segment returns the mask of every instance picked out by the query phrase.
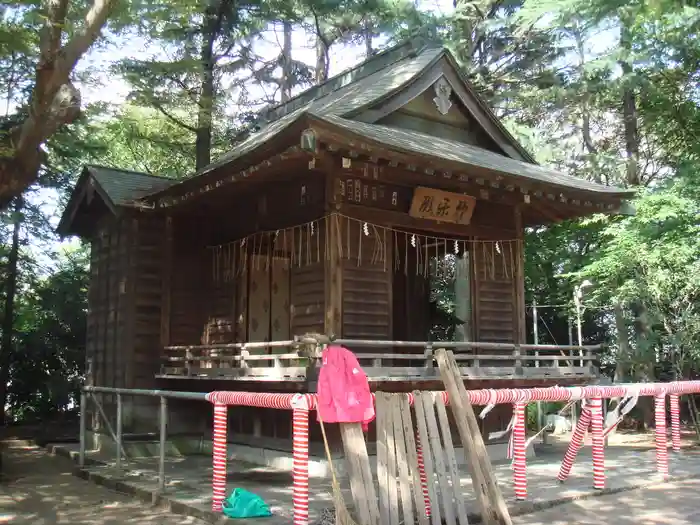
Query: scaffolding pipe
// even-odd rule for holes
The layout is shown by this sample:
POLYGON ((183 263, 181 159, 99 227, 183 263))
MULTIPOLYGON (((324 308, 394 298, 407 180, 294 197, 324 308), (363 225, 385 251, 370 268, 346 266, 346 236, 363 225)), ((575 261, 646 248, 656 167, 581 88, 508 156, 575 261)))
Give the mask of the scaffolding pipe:
POLYGON ((108 431, 118 448, 120 452, 126 457, 126 453, 121 445, 118 440, 115 432, 104 411, 102 406, 93 392, 91 396, 97 408, 100 415, 104 421, 106 427, 108 431))
POLYGON ((116 388, 92 386, 84 386, 82 389, 83 392, 94 393, 99 393, 120 394, 134 396, 140 396, 161 397, 179 399, 200 400, 205 402, 207 393, 201 392, 187 392, 177 391, 138 389, 116 388))
POLYGON ((121 467, 122 454, 121 454, 123 438, 123 433, 122 414, 123 416, 122 395, 118 393, 116 395, 117 402, 116 421, 116 437, 117 453, 115 466, 118 471, 121 467))
POLYGON ((167 434, 167 398, 161 395, 160 400, 160 412, 159 416, 160 426, 159 461, 158 480, 158 493, 161 494, 165 491, 165 458, 167 434))
POLYGON ((207 401, 207 393, 199 393, 175 391, 118 388, 91 386, 82 386, 80 397, 80 438, 79 465, 82 469, 85 465, 87 433, 87 403, 88 395, 92 397, 105 424, 117 447, 116 468, 121 467, 121 455, 126 459, 127 455, 123 445, 123 401, 122 396, 137 396, 156 397, 160 398, 159 423, 159 456, 158 479, 158 490, 157 494, 161 494, 165 489, 165 458, 167 435, 167 398, 207 401), (117 400, 117 430, 115 434, 95 394, 97 393, 116 394, 117 400))

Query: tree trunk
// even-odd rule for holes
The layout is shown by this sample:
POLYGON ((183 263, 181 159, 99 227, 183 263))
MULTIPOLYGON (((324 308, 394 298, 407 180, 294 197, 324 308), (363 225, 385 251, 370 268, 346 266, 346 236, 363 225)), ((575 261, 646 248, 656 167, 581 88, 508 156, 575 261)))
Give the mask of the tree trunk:
POLYGON ((328 45, 322 36, 317 35, 316 40, 316 83, 319 84, 327 80, 329 72, 329 56, 328 58, 329 49, 328 45))
POLYGON ((22 221, 23 198, 17 197, 13 217, 12 243, 8 258, 5 291, 6 291, 2 325, 2 337, 0 343, 0 426, 5 424, 5 407, 7 399, 7 385, 9 381, 9 370, 14 352, 14 332, 15 302, 17 287, 20 232, 22 221))
POLYGON ((624 52, 624 56, 620 63, 623 75, 622 103, 625 145, 627 157, 627 183, 631 186, 638 186, 641 182, 639 170, 639 139, 638 118, 636 102, 636 93, 634 88, 633 69, 629 59, 632 48, 629 22, 625 16, 621 16, 620 45, 624 52))
POLYGON ((694 397, 694 394, 689 394, 687 397, 688 410, 695 429, 698 442, 700 442, 700 421, 699 421, 697 408, 694 397))
POLYGON ((372 57, 374 53, 373 46, 373 37, 374 33, 370 22, 368 22, 365 29, 364 33, 365 53, 365 58, 368 59, 372 57))
POLYGON ((198 109, 195 147, 196 169, 199 170, 211 163, 212 132, 212 118, 215 98, 214 75, 215 60, 214 53, 214 45, 221 29, 222 12, 228 2, 222 1, 209 3, 205 11, 200 59, 201 63, 201 88, 198 109))
POLYGON ((287 102, 291 97, 291 92, 293 85, 292 58, 292 24, 288 21, 283 21, 283 47, 282 58, 283 62, 282 67, 281 102, 287 102))
MULTIPOLYGON (((634 329, 636 341, 636 347, 639 354, 636 361, 643 364, 641 371, 633 380, 644 382, 654 382, 656 375, 656 358, 655 349, 651 348, 650 337, 652 331, 649 320, 648 310, 646 306, 643 302, 638 302, 632 305, 635 316, 634 323, 634 329)), ((643 423, 646 428, 651 427, 655 421, 654 410, 654 403, 652 397, 641 397, 638 403, 642 411, 644 419, 643 423)))
POLYGON ((617 336, 618 346, 618 351, 616 357, 616 364, 614 376, 614 383, 625 382, 627 374, 627 363, 631 354, 631 350, 629 340, 628 328, 623 309, 619 301, 614 301, 614 307, 615 327, 617 336))
POLYGON ((78 62, 99 36, 102 27, 106 22, 111 8, 117 0, 93 0, 82 25, 64 42, 65 17, 69 7, 69 0, 55 0, 51 2, 42 2, 42 11, 38 14, 45 22, 39 36, 39 56, 34 84, 28 105, 28 116, 21 124, 4 135, 0 141, 0 147, 12 153, 0 160, 0 209, 5 209, 15 197, 19 195, 36 180, 44 155, 40 146, 62 126, 73 121, 79 115, 80 103, 80 93, 71 82, 70 78, 78 62))

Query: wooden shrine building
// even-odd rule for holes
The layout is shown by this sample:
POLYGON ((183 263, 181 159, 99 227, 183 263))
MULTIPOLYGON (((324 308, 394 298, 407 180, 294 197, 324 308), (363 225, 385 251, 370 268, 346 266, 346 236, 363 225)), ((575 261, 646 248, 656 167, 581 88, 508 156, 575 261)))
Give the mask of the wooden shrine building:
MULTIPOLYGON (((621 213, 631 192, 589 182, 539 166, 505 128, 465 79, 448 51, 412 41, 388 50, 262 114, 259 129, 214 163, 184 181, 95 166, 85 167, 61 219, 59 232, 88 239, 92 247, 87 350, 92 385, 200 391, 214 390, 313 391, 317 358, 293 340, 314 334, 333 335, 357 353, 375 389, 441 388, 431 352, 443 340, 454 346, 470 387, 587 382, 596 377, 595 353, 570 348, 528 348, 525 344, 523 229, 596 213, 621 213)), ((232 425, 243 433, 283 437, 283 423, 241 421, 232 425)), ((142 400, 133 400, 124 429, 153 425, 153 412, 141 412, 142 400)), ((186 430, 202 404, 184 409, 179 425, 186 430)))

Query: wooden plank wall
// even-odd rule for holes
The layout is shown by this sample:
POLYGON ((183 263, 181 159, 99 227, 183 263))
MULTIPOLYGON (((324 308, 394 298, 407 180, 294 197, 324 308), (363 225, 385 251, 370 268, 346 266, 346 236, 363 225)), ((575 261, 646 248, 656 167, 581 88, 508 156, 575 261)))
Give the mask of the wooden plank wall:
MULTIPOLYGON (((515 272, 511 263, 513 259, 510 254, 510 249, 515 247, 509 244, 502 244, 499 253, 491 243, 475 244, 473 252, 474 270, 476 325, 475 340, 481 342, 514 342, 514 328, 516 324, 515 285, 515 272)), ((484 362, 479 363, 484 366, 513 366, 509 361, 491 362, 484 362)))
MULTIPOLYGON (((515 342, 515 332, 518 321, 519 310, 516 305, 517 272, 515 265, 517 258, 517 247, 514 241, 518 237, 513 207, 486 201, 477 203, 473 217, 473 223, 494 228, 493 236, 489 239, 504 241, 497 245, 487 239, 481 239, 485 242, 475 244, 472 250, 473 270, 473 293, 475 316, 475 340, 486 342, 515 342)), ((500 362, 500 366, 510 366, 509 362, 500 362)), ((482 362, 486 367, 491 364, 482 362)))
MULTIPOLYGON (((88 384, 100 386, 126 388, 154 388, 156 375, 160 365, 160 344, 162 277, 165 234, 165 221, 163 217, 124 214, 118 218, 107 217, 91 242, 91 261, 87 329, 87 356, 92 362, 88 384)), ((140 398, 124 398, 124 431, 135 431, 139 426, 139 419, 147 422, 143 428, 151 431, 154 414, 152 399, 140 398)), ((114 396, 103 396, 104 409, 113 424, 116 414, 116 401, 114 396)), ((94 428, 102 428, 102 424, 93 418, 94 428)))
MULTIPOLYGON (((88 383, 96 386, 117 387, 127 384, 127 379, 131 366, 131 354, 128 344, 129 298, 127 294, 127 282, 130 260, 130 237, 129 222, 123 219, 102 222, 91 242, 90 281, 88 304, 86 353, 90 367, 88 383)), ((116 412, 114 396, 103 396, 102 401, 105 410, 112 423, 116 412)), ((93 429, 103 429, 103 423, 93 416, 93 429)))
POLYGON ((194 344, 200 342, 206 317, 203 311, 205 304, 211 304, 207 301, 209 290, 205 289, 207 282, 211 281, 211 260, 206 260, 206 251, 194 243, 195 233, 189 217, 173 219, 174 244, 173 249, 173 269, 171 277, 170 336, 170 345, 194 344))
POLYGON ((350 249, 347 250, 348 242, 344 243, 344 251, 341 260, 343 278, 342 289, 343 298, 342 305, 342 337, 347 338, 387 340, 392 338, 392 298, 393 278, 392 261, 393 253, 391 236, 370 230, 364 232, 362 223, 358 221, 341 221, 341 236, 349 240, 350 249))
POLYGON ((130 267, 134 310, 131 344, 134 352, 133 365, 133 376, 128 388, 152 388, 155 383, 154 376, 159 372, 161 351, 160 336, 164 265, 166 249, 165 242, 165 217, 142 215, 131 219, 133 251, 133 262, 130 267))
MULTIPOLYGON (((227 280, 222 277, 215 279, 212 271, 214 254, 213 250, 201 249, 201 255, 202 260, 201 267, 201 280, 204 284, 201 289, 205 292, 199 299, 198 304, 200 310, 199 314, 193 315, 193 320, 201 322, 199 338, 189 340, 193 342, 200 341, 207 344, 230 343, 236 341, 236 317, 237 313, 236 294, 246 286, 246 278, 244 274, 235 275, 227 280)), ((244 340, 245 333, 243 330, 240 341, 244 340)), ((241 327, 245 329, 245 323, 241 327)))
POLYGON ((292 267, 290 276, 291 284, 291 335, 302 335, 308 333, 323 333, 324 329, 324 261, 301 267, 292 267))

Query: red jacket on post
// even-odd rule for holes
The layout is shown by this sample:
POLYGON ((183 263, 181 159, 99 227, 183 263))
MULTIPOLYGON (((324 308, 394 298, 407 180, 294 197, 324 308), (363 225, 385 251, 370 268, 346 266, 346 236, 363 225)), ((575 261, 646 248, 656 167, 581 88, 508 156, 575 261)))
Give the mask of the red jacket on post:
POLYGON ((341 346, 333 346, 326 347, 322 355, 322 366, 319 374, 317 394, 317 417, 325 423, 348 423, 357 422, 362 423, 363 429, 367 429, 368 423, 374 419, 375 415, 374 405, 366 375, 360 366, 358 360, 351 351, 341 346))

